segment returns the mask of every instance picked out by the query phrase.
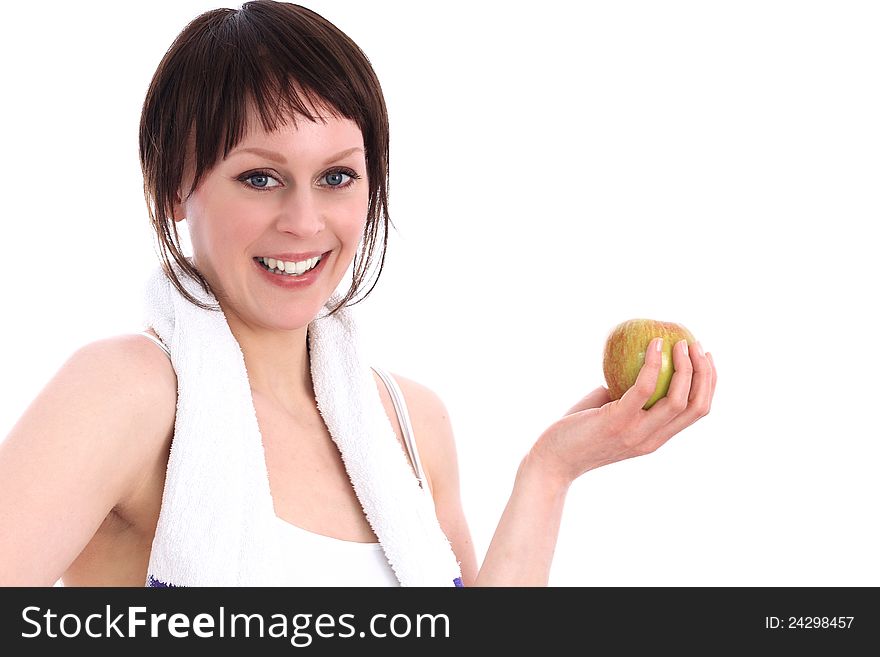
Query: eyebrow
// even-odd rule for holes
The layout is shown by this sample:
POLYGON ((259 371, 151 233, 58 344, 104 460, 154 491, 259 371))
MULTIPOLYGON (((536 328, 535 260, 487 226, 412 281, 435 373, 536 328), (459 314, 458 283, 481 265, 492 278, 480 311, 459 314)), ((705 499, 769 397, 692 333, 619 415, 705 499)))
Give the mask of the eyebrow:
MULTIPOLYGON (((287 161, 283 154, 278 152, 254 147, 255 148, 246 148, 238 149, 230 153, 229 157, 241 153, 249 153, 257 155, 273 161, 280 164, 287 164, 287 161)), ((343 158, 355 152, 359 151, 363 152, 363 148, 357 146, 342 151, 332 156, 325 161, 324 166, 343 158)))

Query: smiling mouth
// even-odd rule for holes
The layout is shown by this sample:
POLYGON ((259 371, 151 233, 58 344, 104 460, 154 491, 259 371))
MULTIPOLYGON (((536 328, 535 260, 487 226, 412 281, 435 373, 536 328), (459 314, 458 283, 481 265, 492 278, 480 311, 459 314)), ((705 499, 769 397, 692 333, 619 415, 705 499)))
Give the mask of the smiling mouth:
POLYGON ((324 256, 323 255, 296 262, 277 260, 273 258, 259 257, 253 259, 263 267, 270 272, 278 275, 295 277, 300 276, 312 270, 320 263, 324 256))

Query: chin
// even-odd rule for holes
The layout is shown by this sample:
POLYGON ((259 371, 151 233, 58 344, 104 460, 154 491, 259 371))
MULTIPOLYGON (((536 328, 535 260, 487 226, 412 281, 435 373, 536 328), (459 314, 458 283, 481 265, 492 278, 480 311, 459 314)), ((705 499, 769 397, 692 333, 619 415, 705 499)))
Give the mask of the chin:
POLYGON ((280 330, 297 330, 307 326, 321 313, 324 304, 320 304, 305 309, 301 306, 286 313, 280 313, 273 318, 269 319, 268 324, 280 330))

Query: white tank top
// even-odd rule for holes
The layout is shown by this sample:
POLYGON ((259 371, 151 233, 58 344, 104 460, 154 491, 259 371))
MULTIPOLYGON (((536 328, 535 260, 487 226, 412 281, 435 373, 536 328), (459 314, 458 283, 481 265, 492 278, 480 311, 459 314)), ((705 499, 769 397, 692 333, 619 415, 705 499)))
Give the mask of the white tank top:
MULTIPOLYGON (((344 540, 315 533, 277 518, 277 539, 290 556, 278 574, 278 585, 287 587, 308 586, 328 587, 333 586, 399 586, 399 582, 386 558, 380 542, 364 543, 344 540)), ((395 409, 409 456, 421 485, 426 486, 423 469, 419 457, 408 412, 402 392, 394 379, 384 370, 373 368, 387 387, 395 409)), ((170 350, 155 336, 145 331, 140 333, 156 344, 170 357, 170 350)))

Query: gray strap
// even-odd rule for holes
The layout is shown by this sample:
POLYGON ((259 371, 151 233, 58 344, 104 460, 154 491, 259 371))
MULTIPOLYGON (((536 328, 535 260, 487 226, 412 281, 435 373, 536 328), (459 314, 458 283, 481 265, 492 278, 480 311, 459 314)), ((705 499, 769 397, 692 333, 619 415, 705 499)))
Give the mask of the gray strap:
POLYGON ((162 349, 170 359, 171 357, 170 351, 168 348, 162 341, 152 334, 146 331, 143 331, 138 334, 148 338, 162 349))
POLYGON ((418 479, 423 488, 427 491, 424 472, 415 440, 413 429, 403 393, 394 378, 387 372, 377 367, 371 368, 379 375, 388 390, 396 412, 405 444, 418 479))

